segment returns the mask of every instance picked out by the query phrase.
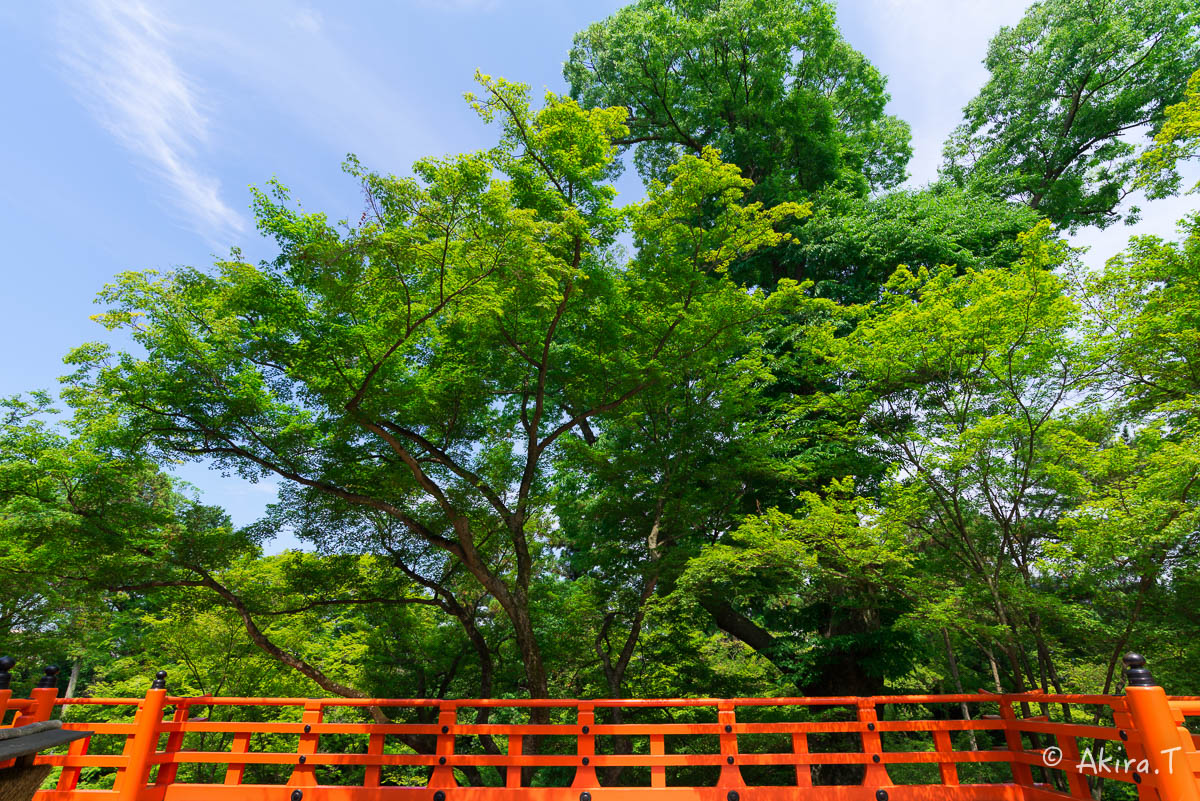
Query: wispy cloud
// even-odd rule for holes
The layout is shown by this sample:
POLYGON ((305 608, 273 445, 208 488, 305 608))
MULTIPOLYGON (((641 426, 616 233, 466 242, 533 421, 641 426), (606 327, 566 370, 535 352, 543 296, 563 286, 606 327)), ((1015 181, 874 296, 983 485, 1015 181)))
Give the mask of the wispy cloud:
POLYGON ((171 55, 171 27, 138 0, 86 0, 63 11, 60 21, 60 56, 83 103, 91 110, 101 124, 165 184, 166 191, 193 229, 215 240, 246 228, 243 219, 222 200, 219 180, 205 170, 198 156, 198 148, 208 137, 208 122, 189 79, 171 55))
POLYGON ((320 32, 324 23, 323 15, 314 9, 302 7, 297 9, 290 22, 293 26, 311 34, 316 34, 320 32))
MULTIPOLYGON (((222 102, 231 119, 251 119, 256 142, 240 143, 249 153, 266 141, 275 141, 284 155, 310 144, 305 137, 314 135, 327 146, 320 156, 326 165, 336 165, 347 152, 357 153, 367 164, 400 170, 415 158, 446 150, 447 135, 432 122, 432 110, 413 101, 410 96, 425 79, 420 71, 432 69, 427 62, 406 66, 405 56, 376 48, 375 31, 359 28, 364 19, 332 12, 314 0, 207 0, 203 3, 173 4, 171 20, 180 27, 177 45, 187 51, 189 62, 212 85, 222 87, 222 102)), ((279 154, 264 155, 266 175, 279 168, 279 154)), ((260 180, 264 173, 247 173, 247 183, 260 180)), ((450 96, 455 109, 460 106, 457 93, 450 96)), ((468 85, 471 71, 464 72, 468 85)))
POLYGON ((489 11, 494 9, 499 5, 498 0, 416 0, 417 5, 425 8, 459 12, 470 12, 489 11))

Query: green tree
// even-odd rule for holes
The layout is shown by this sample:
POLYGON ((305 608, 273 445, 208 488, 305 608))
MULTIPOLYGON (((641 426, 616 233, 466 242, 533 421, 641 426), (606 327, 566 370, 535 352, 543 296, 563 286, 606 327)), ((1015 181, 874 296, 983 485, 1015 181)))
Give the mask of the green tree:
POLYGON ((210 272, 183 268, 167 275, 128 273, 104 292, 106 326, 128 329, 146 354, 116 353, 96 344, 76 350, 69 394, 81 420, 120 420, 110 431, 167 459, 208 459, 251 480, 274 474, 305 493, 303 500, 380 515, 399 526, 410 553, 439 555, 426 563, 435 572, 451 562, 500 605, 518 649, 529 694, 544 698, 550 691, 534 585, 547 571, 545 543, 550 535, 548 472, 559 443, 651 387, 677 381, 682 367, 722 361, 740 348, 747 325, 768 312, 771 301, 730 281, 724 273, 733 259, 783 239, 774 226, 805 211, 792 203, 768 210, 740 203, 751 185, 711 151, 684 158, 638 207, 614 207, 615 140, 626 134, 624 109, 586 109, 552 94, 542 109, 531 109, 525 87, 483 77, 484 95, 472 101, 485 119, 500 121, 500 143, 486 152, 416 163, 414 179, 379 175, 348 165, 366 191, 367 211, 358 227, 292 209, 282 187, 255 196, 259 226, 279 242, 280 257, 256 268, 236 256, 210 272), (612 245, 621 230, 631 230, 638 255, 622 263, 612 245))
POLYGON ((1089 339, 1106 368, 1106 384, 1123 396, 1127 412, 1134 421, 1156 418, 1170 420, 1176 428, 1194 429, 1200 385, 1200 214, 1194 214, 1181 222, 1182 243, 1166 242, 1157 237, 1134 237, 1126 251, 1110 259, 1098 274, 1081 276, 1076 292, 1087 306, 1089 339))
MULTIPOLYGON (((867 196, 902 182, 910 152, 908 125, 886 114, 886 78, 842 39, 830 4, 792 0, 746 0, 727 2, 642 0, 578 34, 564 70, 574 97, 587 106, 622 105, 630 110, 630 133, 619 142, 635 148, 634 160, 642 176, 651 180, 679 155, 714 145, 756 183, 750 197, 768 204, 811 198, 815 214, 789 227, 787 242, 740 259, 730 269, 737 279, 772 290, 784 279, 809 282, 818 296, 852 302, 869 302, 898 265, 956 264, 963 268, 1003 265, 1019 256, 1014 237, 1034 224, 1038 215, 1021 206, 940 186, 926 191, 867 196)), ((629 430, 628 442, 654 442, 663 467, 646 475, 648 505, 632 505, 612 486, 612 508, 650 522, 660 518, 660 507, 673 510, 665 527, 693 519, 702 524, 672 530, 673 559, 686 560, 736 527, 738 517, 765 507, 792 508, 799 493, 823 491, 830 481, 854 473, 866 492, 876 485, 882 469, 877 452, 852 433, 845 409, 794 402, 827 389, 821 359, 804 340, 813 317, 829 317, 829 309, 810 304, 791 310, 759 333, 771 381, 755 391, 757 411, 745 417, 776 420, 770 441, 760 434, 747 451, 731 440, 712 439, 730 450, 704 463, 743 480, 723 483, 690 458, 695 451, 686 440, 669 441, 675 415, 659 407, 629 430), (703 499, 683 511, 670 498, 703 499), (690 487, 688 473, 666 469, 687 464, 696 472, 690 487)), ((776 664, 806 692, 836 691, 837 678, 846 681, 845 665, 862 664, 877 649, 878 615, 843 615, 838 605, 821 602, 804 621, 788 621, 793 630, 837 632, 826 644, 839 651, 820 674, 795 669, 794 660, 780 658, 776 664)), ((705 595, 702 607, 721 630, 774 652, 752 615, 730 603, 728 592, 705 595)), ((851 681, 865 692, 879 686, 880 677, 856 673, 851 681)), ((677 569, 662 569, 658 591, 670 592, 677 569)), ((622 608, 642 610, 637 593, 630 593, 622 608)), ((712 423, 702 420, 677 430, 704 430, 712 423)), ((843 598, 846 608, 871 600, 843 598)), ((745 434, 747 425, 725 427, 745 434)), ((732 407, 717 402, 718 415, 732 407)))
POLYGON ((907 674, 914 647, 911 637, 893 626, 907 602, 903 589, 915 557, 903 526, 890 518, 874 499, 855 492, 852 479, 845 479, 815 492, 800 493, 792 513, 773 508, 744 518, 739 526, 690 560, 675 589, 678 600, 703 606, 748 645, 771 662, 790 683, 814 694, 875 694, 888 680, 907 674), (713 609, 713 596, 726 599, 725 608, 713 609))
MULTIPOLYGON (((1165 109, 1165 121, 1154 137, 1154 144, 1141 155, 1141 172, 1138 183, 1148 188, 1151 197, 1162 197, 1178 191, 1181 178, 1177 169, 1179 162, 1197 158, 1200 154, 1200 69, 1189 78, 1186 95, 1183 101, 1165 109)), ((1199 183, 1190 191, 1195 191, 1200 187, 1199 183)))
POLYGON ((1003 28, 991 41, 985 63, 992 77, 964 110, 964 121, 946 143, 944 173, 956 183, 973 191, 1019 200, 1062 227, 1105 226, 1121 218, 1116 208, 1132 189, 1138 149, 1128 138, 1143 128, 1153 135, 1163 126, 1166 108, 1182 99, 1187 79, 1199 59, 1200 12, 1189 0, 1043 0, 1033 5, 1017 25, 1003 28))
POLYGON ((92 577, 123 572, 123 548, 142 549, 165 535, 177 522, 175 515, 181 500, 170 483, 152 466, 138 459, 114 459, 86 439, 76 437, 59 423, 50 396, 39 391, 25 398, 0 399, 0 577, 0 635, 6 652, 19 658, 20 670, 38 673, 43 664, 69 664, 73 687, 81 664, 87 661, 106 611, 92 577))
MULTIPOLYGON (((614 697, 627 697, 633 688, 644 686, 645 667, 632 669, 649 616, 662 596, 668 594, 689 561, 702 547, 734 526, 752 489, 754 474, 766 468, 764 430, 753 422, 765 386, 771 381, 761 350, 754 345, 760 336, 751 330, 738 358, 688 368, 681 382, 651 388, 607 418, 594 435, 570 440, 556 464, 556 514, 567 576, 587 592, 593 620, 583 630, 591 633, 590 650, 600 662, 599 692, 614 697)), ((617 738, 616 747, 630 749, 628 739, 617 738)), ((625 712, 614 709, 614 722, 621 722, 625 712)), ((680 654, 680 659, 694 663, 695 658, 680 654)), ((671 692, 687 692, 681 684, 671 692)), ((621 771, 611 771, 613 782, 621 771)))
POLYGON ((635 161, 646 180, 660 179, 683 152, 698 155, 707 147, 715 147, 756 184, 750 197, 768 204, 805 198, 826 185, 836 184, 859 194, 901 183, 910 152, 908 125, 884 113, 886 78, 840 36, 832 6, 821 0, 639 0, 578 34, 563 70, 573 97, 586 106, 623 106, 629 110, 629 132, 616 141, 637 147, 635 161))
MULTIPOLYGON (((1152 647, 1163 656, 1164 666, 1179 662, 1187 649, 1171 635, 1187 617, 1170 608, 1175 597, 1189 593, 1189 584, 1183 577, 1195 574, 1200 556, 1200 436, 1165 434, 1160 425, 1151 425, 1137 431, 1110 436, 1098 443, 1071 431, 1061 433, 1055 449, 1061 457, 1053 467, 1061 484, 1071 487, 1078 501, 1062 513, 1058 540, 1047 544, 1042 569, 1063 583, 1057 592, 1065 603, 1078 604, 1076 615, 1086 622, 1087 644, 1080 660, 1100 667, 1102 674, 1080 689, 1110 693, 1119 675, 1120 658, 1135 641, 1140 649, 1152 647)), ((1186 692, 1197 685, 1194 675, 1172 686, 1175 691, 1186 692)))
MULTIPOLYGON (((1093 357, 1102 370, 1097 377, 1101 413, 1111 418, 1114 433, 1095 446, 1074 436, 1063 437, 1063 479, 1075 484, 1081 501, 1064 516, 1064 545, 1053 561, 1053 570, 1069 581, 1073 592, 1092 597, 1110 646, 1101 687, 1107 692, 1127 643, 1138 640, 1158 646, 1169 664, 1186 664, 1189 638, 1175 635, 1196 623, 1182 598, 1192 589, 1187 578, 1195 572, 1200 520, 1200 430, 1195 426, 1200 377, 1200 216, 1193 215, 1181 222, 1182 241, 1174 244, 1155 237, 1135 237, 1124 252, 1108 260, 1102 270, 1078 275, 1075 290, 1085 309, 1084 328, 1093 357)), ((1177 675, 1180 692, 1195 685, 1195 677, 1184 670, 1177 675)))
POLYGON ((964 631, 997 642, 1014 686, 1063 686, 1051 652, 1047 620, 1058 606, 1052 590, 1041 583, 1038 561, 1067 500, 1052 471, 1054 436, 1068 425, 1060 415, 1093 374, 1086 352, 1070 333, 1079 320, 1078 306, 1065 294, 1065 281, 1049 271, 1070 258, 1063 244, 1050 237, 1047 223, 1022 237, 1024 255, 1014 268, 958 272, 951 268, 898 270, 885 286, 882 299, 862 310, 864 316, 850 335, 830 340, 830 358, 844 377, 845 394, 828 399, 860 409, 864 425, 892 466, 883 501, 892 517, 906 521, 914 550, 922 551, 930 595, 915 596, 933 621, 941 617, 934 610, 953 597, 964 631))
POLYGON ((121 454, 104 444, 104 420, 85 427, 80 420, 61 422, 46 393, 33 393, 28 399, 10 398, 0 403, 6 414, 0 421, 0 572, 5 578, 0 596, 0 619, 4 624, 5 650, 24 657, 22 668, 27 671, 52 662, 71 666, 63 675, 68 695, 90 682, 111 658, 112 628, 131 602, 140 604, 143 593, 178 584, 199 586, 238 559, 257 553, 257 543, 244 532, 235 532, 222 511, 199 503, 180 482, 173 480, 135 448, 121 454), (133 597, 121 591, 133 587, 133 597))
MULTIPOLYGON (((920 190, 896 191, 865 198, 827 191, 815 202, 813 215, 793 231, 794 239, 780 248, 787 278, 813 281, 815 294, 849 304, 871 302, 899 264, 914 268, 953 265, 962 270, 1008 267, 1021 257, 1017 236, 1033 227, 1038 221, 1037 213, 1025 206, 964 191, 944 182, 920 190)), ((771 278, 764 275, 756 279, 765 283, 771 278)))

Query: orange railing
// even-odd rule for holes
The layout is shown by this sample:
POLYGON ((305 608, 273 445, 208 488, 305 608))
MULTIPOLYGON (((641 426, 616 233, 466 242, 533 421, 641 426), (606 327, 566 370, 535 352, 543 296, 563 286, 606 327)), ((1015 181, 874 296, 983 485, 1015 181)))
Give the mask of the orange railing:
POLYGON ((52 675, 25 700, 0 689, 0 727, 45 719, 61 706, 66 728, 94 732, 62 753, 42 754, 37 763, 61 767, 52 788, 38 792, 38 801, 97 798, 181 801, 249 800, 340 801, 393 798, 399 801, 598 801, 652 797, 666 801, 911 801, 939 799, 1089 799, 1103 786, 1104 797, 1200 801, 1197 745, 1184 725, 1187 716, 1200 716, 1200 699, 1169 698, 1148 677, 1136 684, 1136 664, 1125 696, 1020 694, 920 695, 820 698, 573 700, 290 699, 171 696, 159 677, 143 699, 58 698, 52 675), (511 722, 516 714, 533 714, 533 722, 511 722), (1125 794, 1106 789, 1114 784, 1131 786, 1125 794), (270 708, 271 720, 255 720, 270 708))

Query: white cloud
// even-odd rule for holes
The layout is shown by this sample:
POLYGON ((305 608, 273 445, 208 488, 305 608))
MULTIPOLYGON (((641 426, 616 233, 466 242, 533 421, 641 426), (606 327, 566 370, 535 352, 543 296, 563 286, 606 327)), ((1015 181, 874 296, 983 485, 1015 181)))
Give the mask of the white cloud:
MULTIPOLYGON (((202 4, 184 0, 144 0, 172 23, 173 46, 182 61, 221 96, 221 116, 213 115, 212 138, 224 146, 226 160, 262 158, 263 143, 274 139, 283 157, 295 155, 301 147, 315 148, 307 154, 322 159, 322 168, 335 165, 348 152, 356 152, 367 164, 401 169, 413 159, 446 149, 446 135, 431 120, 433 110, 414 103, 409 97, 424 81, 423 70, 431 68, 407 56, 404 48, 380 50, 373 31, 363 31, 328 3, 288 0, 208 0, 202 4)), ((256 183, 281 166, 273 152, 264 168, 252 167, 243 170, 246 183, 256 183)), ((470 71, 463 82, 469 87, 470 71)))
POLYGON ((315 34, 320 32, 324 22, 323 15, 319 12, 310 8, 299 8, 296 12, 291 21, 293 26, 311 34, 315 34))
POLYGON ((208 136, 208 120, 199 105, 195 89, 171 55, 171 27, 137 0, 87 0, 64 11, 60 19, 60 54, 82 102, 95 114, 99 122, 166 185, 167 191, 192 228, 215 240, 245 228, 244 221, 222 200, 219 180, 202 167, 196 149, 208 136))
POLYGON ((498 0, 416 0, 417 5, 427 8, 459 12, 475 12, 493 10, 498 4, 498 0))

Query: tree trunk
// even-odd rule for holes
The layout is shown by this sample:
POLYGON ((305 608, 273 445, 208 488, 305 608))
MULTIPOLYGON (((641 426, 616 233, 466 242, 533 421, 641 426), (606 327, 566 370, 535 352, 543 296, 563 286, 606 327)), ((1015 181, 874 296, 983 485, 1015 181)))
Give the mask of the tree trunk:
MULTIPOLYGON (((956 692, 961 695, 965 693, 948 629, 943 627, 942 632, 945 645, 949 668, 956 692)), ((978 745, 974 730, 968 730, 972 751, 978 751, 978 745)), ((970 711, 967 704, 964 700, 961 704, 961 710, 965 721, 971 721, 970 711)))
POLYGON ((67 687, 64 696, 66 698, 74 698, 80 673, 81 665, 79 659, 73 661, 67 687))

